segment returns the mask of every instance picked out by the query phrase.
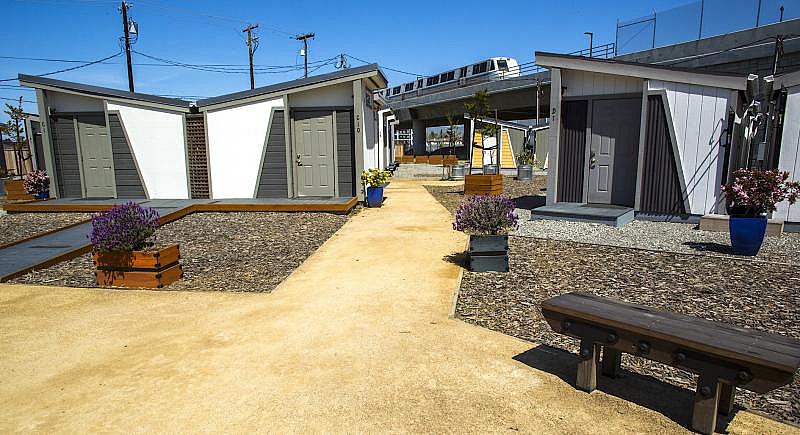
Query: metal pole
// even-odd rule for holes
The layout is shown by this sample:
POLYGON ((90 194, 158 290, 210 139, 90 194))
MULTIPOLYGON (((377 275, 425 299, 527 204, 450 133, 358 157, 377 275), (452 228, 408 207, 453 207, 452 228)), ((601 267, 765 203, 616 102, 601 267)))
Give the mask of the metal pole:
POLYGON ((756 22, 755 27, 759 27, 760 19, 760 14, 761 10, 762 2, 761 0, 758 0, 757 5, 757 11, 756 22))
POLYGON ((584 32, 584 34, 589 36, 589 56, 591 59, 593 52, 592 54, 593 40, 593 32, 584 32))
POLYGON ((129 90, 132 94, 134 91, 134 83, 132 67, 131 54, 130 42, 129 27, 127 12, 128 6, 124 0, 121 3, 121 8, 123 24, 124 36, 125 47, 127 63, 127 70, 129 86, 129 90))
POLYGON ((656 35, 656 30, 657 18, 656 11, 653 11, 653 28, 652 47, 650 48, 654 48, 655 47, 656 35))
MULTIPOLYGON (((616 58, 617 54, 618 43, 619 37, 618 39, 619 31, 619 19, 618 17, 616 23, 615 36, 614 55, 616 58)), ((538 108, 537 110, 537 117, 538 115, 538 108)))
POLYGON ((700 5, 700 17, 699 26, 698 39, 701 39, 702 35, 703 18, 704 12, 704 0, 701 0, 700 5))
POLYGON ((252 31, 259 26, 250 24, 242 31, 247 33, 247 42, 249 59, 249 63, 250 83, 251 90, 254 89, 254 69, 253 65, 254 45, 254 40, 252 36, 252 31))
POLYGON ((304 48, 303 47, 304 53, 304 77, 307 78, 308 76, 308 47, 307 40, 315 37, 315 33, 306 33, 308 34, 299 35, 295 37, 295 39, 303 42, 304 48))
POLYGON ((779 9, 780 11, 780 15, 779 22, 781 22, 783 21, 784 11, 784 7, 782 4, 779 9))
POLYGON ((538 128, 540 121, 540 89, 541 79, 537 79, 536 96, 536 119, 535 124, 538 128))

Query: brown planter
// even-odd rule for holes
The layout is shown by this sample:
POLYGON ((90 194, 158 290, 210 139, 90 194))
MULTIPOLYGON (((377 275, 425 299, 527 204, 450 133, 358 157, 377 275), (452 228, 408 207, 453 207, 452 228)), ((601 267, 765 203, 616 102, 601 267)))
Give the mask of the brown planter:
POLYGON ((429 163, 429 159, 428 156, 415 156, 415 163, 420 164, 427 164, 429 163))
POLYGON ((448 165, 454 165, 458 163, 458 161, 457 156, 453 155, 445 155, 447 156, 443 156, 443 164, 448 165))
POLYGON ((444 162, 443 161, 442 155, 430 155, 428 159, 429 164, 434 165, 440 165, 444 162))
POLYGON ((96 270, 96 277, 98 285, 104 287, 162 288, 181 278, 182 270, 179 261, 180 256, 178 245, 172 245, 156 251, 108 252, 94 251, 92 255, 96 270))
POLYGON ((403 163, 414 163, 414 156, 406 155, 404 155, 400 157, 400 162, 403 163))
POLYGON ((503 191, 503 176, 498 174, 498 175, 465 175, 464 194, 467 195, 501 195, 503 191))
POLYGON ((4 185, 6 192, 6 199, 11 201, 28 200, 33 200, 34 196, 26 192, 24 187, 23 180, 6 179, 4 181, 4 185))

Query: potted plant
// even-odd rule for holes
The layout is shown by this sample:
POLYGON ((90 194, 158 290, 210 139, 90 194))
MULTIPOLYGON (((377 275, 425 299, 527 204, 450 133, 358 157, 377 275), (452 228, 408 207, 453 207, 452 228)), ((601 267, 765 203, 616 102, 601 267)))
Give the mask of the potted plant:
POLYGON ((517 158, 517 180, 531 180, 533 176, 533 166, 536 162, 535 157, 531 150, 526 148, 520 154, 517 158))
POLYGON ((179 245, 172 245, 157 247, 154 241, 155 231, 159 224, 159 213, 154 209, 143 207, 136 203, 131 202, 121 205, 116 205, 107 211, 94 215, 92 219, 92 228, 89 236, 93 249, 93 259, 96 269, 96 278, 99 286, 161 288, 182 277, 182 271, 179 261, 179 245))
MULTIPOLYGON (((497 150, 496 141, 493 137, 498 130, 496 125, 484 122, 489 116, 488 91, 477 91, 471 99, 464 104, 465 108, 475 122, 475 130, 480 133, 481 141, 480 145, 474 143, 473 139, 470 139, 471 145, 484 151, 497 150), (488 136, 493 138, 490 142, 494 142, 494 145, 486 145, 488 136)), ((470 174, 465 176, 464 195, 483 195, 487 194, 498 195, 502 193, 503 183, 502 175, 500 175, 498 166, 490 163, 483 165, 483 174, 474 176, 471 172, 475 165, 472 161, 470 164, 470 174)))
POLYGON ((376 168, 373 168, 362 172, 361 177, 362 183, 366 188, 367 203, 369 207, 380 207, 383 201, 383 191, 385 186, 388 185, 388 181, 392 174, 390 171, 376 168))
POLYGON ((469 247, 467 252, 469 269, 477 272, 492 271, 505 272, 509 271, 508 260, 508 233, 517 227, 518 216, 515 211, 515 204, 510 198, 502 196, 478 195, 467 197, 457 210, 453 225, 454 229, 469 234, 469 247))
POLYGON ((729 217, 729 228, 731 244, 734 254, 741 255, 756 256, 763 242, 767 224, 767 214, 776 210, 776 204, 785 200, 791 204, 795 203, 798 193, 799 186, 797 182, 788 180, 788 172, 775 170, 741 169, 734 172, 734 181, 721 187, 726 197, 729 217))
POLYGON ((44 200, 49 198, 49 193, 50 179, 45 170, 34 170, 24 175, 23 180, 23 185, 26 192, 32 195, 39 200, 44 200))

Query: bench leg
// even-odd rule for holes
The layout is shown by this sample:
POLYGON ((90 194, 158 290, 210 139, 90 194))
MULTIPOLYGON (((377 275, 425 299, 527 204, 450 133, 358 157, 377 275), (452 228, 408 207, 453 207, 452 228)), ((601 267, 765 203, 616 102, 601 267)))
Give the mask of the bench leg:
POLYGON ((596 389, 597 369, 600 353, 600 346, 593 343, 587 340, 582 340, 580 345, 579 358, 576 383, 577 388, 587 392, 591 392, 596 389))
POLYGON ((602 375, 614 378, 620 377, 621 367, 620 369, 622 352, 607 346, 604 346, 602 356, 602 371, 601 369, 602 375))
POLYGON ((713 434, 716 426, 717 413, 720 396, 717 379, 712 379, 705 377, 701 374, 698 380, 697 387, 694 397, 691 428, 696 431, 705 434, 713 434))
POLYGON ((726 382, 721 381, 718 386, 720 390, 720 396, 718 408, 719 413, 723 415, 728 416, 732 413, 734 407, 736 387, 733 383, 726 382))

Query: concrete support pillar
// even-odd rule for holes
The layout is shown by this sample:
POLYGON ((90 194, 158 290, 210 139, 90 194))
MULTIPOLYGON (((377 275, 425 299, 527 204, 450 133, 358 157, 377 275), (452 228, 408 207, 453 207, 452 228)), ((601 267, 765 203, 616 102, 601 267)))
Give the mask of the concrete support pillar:
POLYGON ((473 125, 473 121, 469 119, 464 119, 463 126, 463 131, 462 142, 464 146, 464 155, 459 157, 460 159, 464 159, 468 160, 471 159, 472 151, 472 141, 473 137, 472 133, 473 125))
POLYGON ((414 153, 416 155, 426 155, 427 151, 426 146, 426 128, 424 122, 420 120, 412 120, 412 129, 413 133, 412 142, 414 153))

